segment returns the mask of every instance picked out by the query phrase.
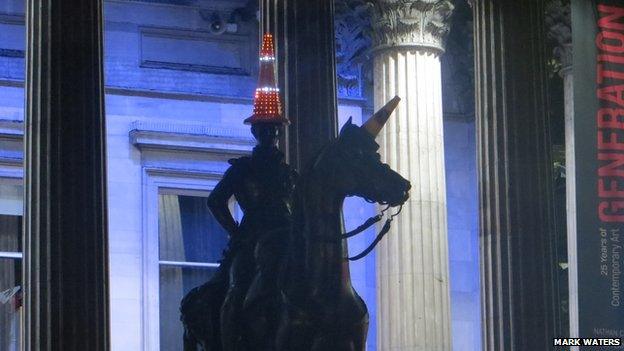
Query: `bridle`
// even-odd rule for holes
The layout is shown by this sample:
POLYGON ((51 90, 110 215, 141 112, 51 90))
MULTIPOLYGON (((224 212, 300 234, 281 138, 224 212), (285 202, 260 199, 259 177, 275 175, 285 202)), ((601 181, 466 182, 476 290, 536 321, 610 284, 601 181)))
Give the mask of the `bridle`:
MULTIPOLYGON (((355 261, 365 257, 369 254, 389 231, 393 220, 402 210, 403 205, 401 203, 397 212, 391 215, 387 218, 385 223, 381 230, 374 239, 368 247, 358 254, 351 257, 346 257, 350 261, 355 261)), ((385 212, 392 206, 388 205, 379 214, 370 218, 357 228, 354 230, 344 234, 339 237, 342 239, 346 239, 350 237, 354 236, 362 232, 367 229, 374 224, 380 221, 384 217, 385 212)))
MULTIPOLYGON (((336 237, 328 237, 320 235, 313 235, 313 237, 323 242, 336 243, 357 235, 361 233, 380 221, 386 214, 386 213, 392 206, 386 203, 382 203, 387 206, 378 214, 369 218, 362 224, 353 230, 336 237)), ((402 210, 403 204, 400 204, 397 212, 388 216, 381 230, 369 246, 357 255, 350 257, 345 257, 350 261, 355 261, 363 258, 370 253, 390 230, 392 221, 402 210)), ((374 203, 376 202, 365 199, 368 203, 374 203)))
MULTIPOLYGON (((391 206, 387 201, 376 201, 363 197, 362 197, 366 202, 376 204, 376 203, 387 206, 378 214, 369 218, 362 224, 353 230, 336 237, 327 237, 320 235, 313 235, 313 237, 325 242, 339 242, 342 240, 352 237, 361 233, 380 221, 391 207, 397 207, 395 206, 391 206)), ((400 203, 398 211, 387 218, 381 230, 368 247, 358 254, 350 257, 345 257, 350 261, 355 261, 363 258, 370 253, 390 230, 392 221, 402 210, 403 204, 400 203)), ((313 164, 316 165, 319 161, 324 152, 330 145, 326 145, 316 158, 313 164)), ((345 158, 345 154, 339 151, 338 155, 343 158, 345 158)))

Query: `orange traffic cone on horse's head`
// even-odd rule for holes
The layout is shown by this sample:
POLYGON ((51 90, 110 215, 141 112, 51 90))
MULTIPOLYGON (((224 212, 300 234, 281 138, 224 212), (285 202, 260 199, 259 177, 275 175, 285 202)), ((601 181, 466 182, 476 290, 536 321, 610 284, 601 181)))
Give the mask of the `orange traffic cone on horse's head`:
POLYGON ((373 137, 377 136, 385 124, 392 113, 398 105, 401 99, 397 96, 395 96, 363 124, 362 128, 368 131, 373 137))
POLYGON ((275 76, 275 60, 273 35, 265 32, 260 50, 259 65, 259 74, 258 85, 255 92, 254 101, 254 108, 253 115, 243 121, 245 124, 266 123, 285 124, 289 124, 289 120, 282 115, 282 111, 279 90, 276 83, 275 76))

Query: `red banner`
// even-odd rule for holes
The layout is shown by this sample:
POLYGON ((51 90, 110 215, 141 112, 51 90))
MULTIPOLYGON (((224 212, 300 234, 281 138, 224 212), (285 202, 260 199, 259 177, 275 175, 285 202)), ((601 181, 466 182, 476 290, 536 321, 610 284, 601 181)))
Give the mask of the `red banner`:
MULTIPOLYGON (((578 328, 580 337, 624 338, 624 303, 622 275, 624 268, 624 67, 624 1, 577 0, 572 2, 572 14, 574 61, 574 106, 577 208, 577 231, 576 235, 578 280, 578 328)), ((623 347, 609 347, 618 350, 623 347)))

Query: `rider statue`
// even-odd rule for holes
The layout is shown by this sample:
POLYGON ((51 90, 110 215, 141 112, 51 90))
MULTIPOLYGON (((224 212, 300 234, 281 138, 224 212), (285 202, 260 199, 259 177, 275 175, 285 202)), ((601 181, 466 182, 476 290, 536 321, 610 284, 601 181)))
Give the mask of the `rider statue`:
POLYGON ((271 35, 265 35, 261 52, 259 85, 254 100, 254 114, 245 120, 245 124, 251 124, 251 131, 257 143, 251 155, 229 160, 231 165, 208 198, 208 205, 215 218, 230 235, 229 247, 222 263, 222 270, 227 272, 227 288, 220 315, 221 340, 224 351, 273 350, 274 346, 270 335, 274 335, 278 317, 277 308, 277 274, 291 224, 291 198, 297 174, 294 169, 285 162, 284 155, 276 146, 283 125, 289 124, 288 118, 282 117, 278 91, 275 85, 273 66, 274 60, 271 35), (244 213, 240 225, 235 221, 228 207, 228 201, 233 195, 244 213))

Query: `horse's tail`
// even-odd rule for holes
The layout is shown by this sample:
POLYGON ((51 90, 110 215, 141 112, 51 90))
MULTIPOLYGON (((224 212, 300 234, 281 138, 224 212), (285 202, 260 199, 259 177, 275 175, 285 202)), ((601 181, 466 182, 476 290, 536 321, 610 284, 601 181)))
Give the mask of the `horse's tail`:
POLYGON ((185 330, 183 339, 184 343, 184 351, 195 351, 199 350, 208 351, 221 351, 222 349, 220 334, 220 309, 224 299, 227 288, 227 281, 225 272, 221 271, 222 266, 212 279, 206 283, 193 289, 182 299, 180 309, 180 319, 182 322, 185 330))

